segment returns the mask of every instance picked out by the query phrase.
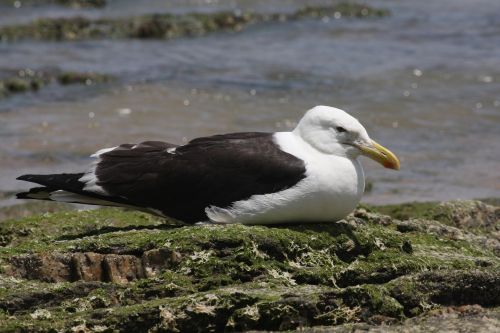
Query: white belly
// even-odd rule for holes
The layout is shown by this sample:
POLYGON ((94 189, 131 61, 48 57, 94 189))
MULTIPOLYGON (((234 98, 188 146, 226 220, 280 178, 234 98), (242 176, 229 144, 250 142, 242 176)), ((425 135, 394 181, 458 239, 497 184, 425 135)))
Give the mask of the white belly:
MULTIPOLYGON (((226 209, 218 207, 210 207, 205 211, 212 222, 220 223, 267 224, 280 223, 337 221, 352 212, 359 202, 364 191, 364 175, 362 167, 357 159, 353 160, 348 158, 317 153, 311 155, 309 151, 305 156, 300 156, 301 150, 294 145, 294 152, 283 144, 282 149, 306 161, 306 177, 293 187, 279 192, 261 195, 255 195, 246 200, 236 202, 230 207, 226 209)), ((291 133, 278 133, 284 135, 291 135, 291 133)))

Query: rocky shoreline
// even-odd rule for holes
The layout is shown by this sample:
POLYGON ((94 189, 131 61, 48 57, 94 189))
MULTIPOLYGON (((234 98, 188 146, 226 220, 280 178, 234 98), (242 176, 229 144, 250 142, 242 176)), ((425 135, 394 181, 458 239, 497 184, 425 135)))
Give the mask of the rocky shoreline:
POLYGON ((441 331, 453 331, 453 327, 468 327, 463 323, 475 323, 469 331, 500 329, 500 283, 500 207, 479 201, 453 201, 445 202, 359 208, 345 220, 327 224, 272 226, 196 226, 180 227, 144 214, 110 209, 87 211, 61 211, 0 222, 0 332, 72 332, 103 331, 168 332, 242 331, 246 330, 269 331, 304 329, 316 332, 326 331, 345 332, 355 329, 393 331, 439 327, 441 331))
POLYGON ((247 11, 225 11, 210 13, 203 13, 173 14, 167 13, 124 18, 114 18, 92 19, 83 17, 53 18, 39 19, 28 24, 0 27, 0 41, 8 42, 28 39, 58 41, 64 41, 106 39, 124 39, 128 38, 145 39, 171 39, 183 37, 195 37, 217 32, 239 32, 251 25, 277 23, 307 19, 327 20, 345 17, 355 18, 376 17, 382 17, 391 14, 388 10, 375 8, 362 4, 348 2, 335 4, 331 6, 316 7, 308 6, 291 13, 285 13, 265 14, 247 11))
POLYGON ((0 5, 4 5, 13 6, 17 8, 28 5, 29 6, 52 5, 56 5, 78 9, 83 8, 104 8, 107 4, 107 0, 25 0, 21 1, 11 0, 0 0, 0 5))
POLYGON ((109 75, 91 72, 79 72, 48 70, 41 70, 21 69, 12 73, 0 76, 0 99, 17 94, 31 92, 36 92, 50 84, 56 83, 63 86, 77 84, 90 86, 96 84, 109 82, 114 79, 109 75))

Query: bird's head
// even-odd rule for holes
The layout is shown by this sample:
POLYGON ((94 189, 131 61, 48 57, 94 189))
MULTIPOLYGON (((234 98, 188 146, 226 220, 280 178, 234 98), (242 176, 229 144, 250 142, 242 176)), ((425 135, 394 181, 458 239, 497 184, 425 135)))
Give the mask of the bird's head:
POLYGON ((359 122, 359 121, 342 110, 327 106, 317 106, 306 112, 294 130, 295 134, 299 136, 317 150, 327 154, 343 156, 351 158, 355 158, 361 155, 365 155, 381 164, 387 168, 398 170, 400 167, 399 159, 393 153, 370 138, 365 129, 359 122))

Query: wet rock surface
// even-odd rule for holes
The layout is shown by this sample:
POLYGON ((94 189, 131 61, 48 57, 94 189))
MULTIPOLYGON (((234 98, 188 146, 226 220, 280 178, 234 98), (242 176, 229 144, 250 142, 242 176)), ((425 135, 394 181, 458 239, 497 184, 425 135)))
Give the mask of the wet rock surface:
POLYGON ((31 6, 36 5, 48 5, 46 4, 64 6, 74 8, 101 8, 106 6, 107 2, 106 0, 23 0, 22 2, 18 0, 0 0, 0 5, 6 5, 18 7, 25 5, 31 6))
POLYGON ((380 17, 389 15, 389 11, 375 8, 362 4, 347 2, 321 7, 314 7, 308 6, 291 13, 262 14, 253 12, 229 11, 211 13, 165 14, 157 14, 126 18, 106 19, 91 19, 83 17, 40 19, 26 25, 0 27, 0 41, 13 41, 25 39, 46 40, 80 40, 109 38, 114 39, 132 38, 147 39, 172 39, 182 37, 194 37, 216 32, 228 31, 237 32, 250 25, 257 24, 279 23, 304 19, 325 19, 347 17, 353 18, 374 17, 380 17))
POLYGON ((114 79, 109 75, 91 72, 72 72, 52 70, 40 71, 42 70, 36 71, 29 69, 21 69, 17 71, 11 71, 4 73, 0 73, 0 98, 4 98, 16 94, 31 92, 35 92, 50 84, 56 83, 62 85, 80 84, 89 86, 95 84, 108 82, 114 79))
POLYGON ((477 201, 447 202, 393 206, 360 208, 343 221, 319 224, 275 226, 177 226, 144 214, 110 209, 90 211, 65 211, 0 222, 0 331, 13 332, 85 331, 190 332, 310 330, 343 332, 352 331, 450 331, 462 327, 464 331, 488 331, 500 329, 500 261, 498 249, 498 207, 477 201))

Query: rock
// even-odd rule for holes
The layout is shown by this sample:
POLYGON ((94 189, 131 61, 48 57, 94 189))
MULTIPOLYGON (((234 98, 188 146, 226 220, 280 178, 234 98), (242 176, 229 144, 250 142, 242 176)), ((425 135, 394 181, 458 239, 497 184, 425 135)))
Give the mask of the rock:
MULTIPOLYGON (((71 258, 71 267, 75 274, 70 278, 73 280, 96 281, 105 281, 103 270, 103 255, 89 252, 90 253, 78 253, 74 254, 71 258)), ((110 280, 109 275, 106 277, 110 280)))
POLYGON ((474 201, 359 208, 344 221, 317 224, 273 226, 214 225, 181 227, 146 214, 110 209, 87 211, 66 211, 5 221, 0 226, 0 331, 46 332, 57 331, 196 332, 293 330, 345 332, 355 330, 380 331, 406 331, 453 330, 462 321, 472 321, 485 331, 500 329, 500 260, 495 235, 489 232, 498 229, 497 207, 474 201))
POLYGON ((333 327, 324 327, 304 328, 300 332, 311 333, 328 333, 332 332, 337 333, 365 332, 376 333, 399 333, 403 332, 414 333, 426 333, 430 332, 453 333, 459 332, 466 333, 487 333, 497 331, 500 326, 500 308, 487 309, 476 305, 468 305, 470 306, 450 307, 443 307, 436 310, 432 310, 426 315, 408 319, 400 323, 382 324, 382 326, 371 323, 361 323, 340 325, 333 327))
POLYGON ((484 232, 491 232, 496 233, 496 237, 500 240, 500 229, 498 221, 500 220, 500 208, 486 204, 480 201, 459 200, 457 201, 445 202, 441 203, 434 208, 430 215, 430 218, 466 230, 480 230, 484 232))
POLYGON ((376 207, 376 210, 397 219, 403 220, 419 218, 437 221, 452 226, 467 230, 474 230, 486 232, 496 232, 500 230, 498 222, 500 219, 500 208, 497 206, 490 205, 481 201, 467 200, 458 200, 449 202, 435 203, 412 203, 397 205, 391 205, 376 207))
POLYGON ((134 256, 126 255, 115 255, 111 254, 104 256, 102 261, 104 280, 106 281, 117 283, 127 283, 127 282, 145 277, 144 271, 139 258, 134 256))
POLYGON ((170 14, 157 14, 126 18, 104 19, 90 19, 82 17, 60 18, 40 19, 26 25, 8 26, 0 27, 0 41, 14 41, 24 39, 53 40, 79 40, 113 38, 170 39, 182 37, 193 37, 205 35, 214 32, 228 31, 239 32, 247 26, 252 24, 291 21, 306 19, 353 17, 357 18, 370 17, 380 17, 389 15, 389 11, 382 9, 376 9, 369 6, 349 2, 323 7, 305 7, 293 13, 286 13, 266 14, 251 12, 229 11, 204 13, 170 14))
POLYGON ((89 72, 88 73, 76 72, 65 72, 57 75, 57 80, 61 85, 80 84, 91 85, 95 83, 101 83, 109 81, 110 77, 107 75, 89 72))
POLYGON ((55 0, 55 3, 58 4, 75 8, 102 8, 106 6, 107 2, 106 0, 55 0))
POLYGON ((46 84, 46 80, 41 77, 23 77, 16 76, 0 80, 0 97, 4 97, 11 94, 24 93, 30 91, 35 91, 39 90, 42 86, 46 84))
MULTIPOLYGON (((390 205, 373 208, 379 211, 388 214, 390 218, 402 219, 404 221, 394 220, 398 230, 402 232, 423 231, 439 236, 444 236, 451 239, 464 240, 470 243, 474 243, 487 248, 494 252, 498 256, 500 256, 500 207, 487 204, 481 201, 467 200, 457 200, 448 202, 436 203, 413 203, 398 205, 390 205)), ((488 200, 493 203, 495 200, 488 200)), ((359 213, 363 214, 363 210, 359 213)))
POLYGON ((66 267, 68 271, 72 272, 71 276, 58 277, 61 278, 67 277, 67 281, 79 281, 77 280, 91 281, 114 282, 114 283, 123 284, 136 279, 144 278, 146 274, 140 258, 130 255, 102 254, 89 252, 85 253, 76 253, 70 256, 71 260, 66 267))
POLYGON ((0 77, 0 98, 9 96, 15 94, 30 92, 36 92, 45 86, 55 82, 57 82, 62 85, 83 84, 88 86, 95 84, 108 82, 114 80, 110 75, 88 72, 70 72, 48 71, 34 71, 30 69, 22 69, 8 77, 1 79, 0 77))
MULTIPOLYGON (((1 227, 1 222, 5 220, 12 219, 17 219, 26 217, 46 212, 52 213, 58 211, 69 210, 73 210, 75 207, 69 204, 46 201, 33 201, 23 204, 17 204, 10 206, 0 207, 0 229, 1 227)), ((15 193, 8 195, 14 197, 15 193)), ((2 245, 0 240, 0 246, 5 246, 6 244, 2 245)))
MULTIPOLYGON (((52 4, 76 8, 102 8, 106 6, 107 0, 24 0, 20 3, 24 6, 29 5, 27 6, 34 5, 52 4)), ((5 3, 11 6, 16 5, 16 0, 0 0, 0 4, 5 3)))

